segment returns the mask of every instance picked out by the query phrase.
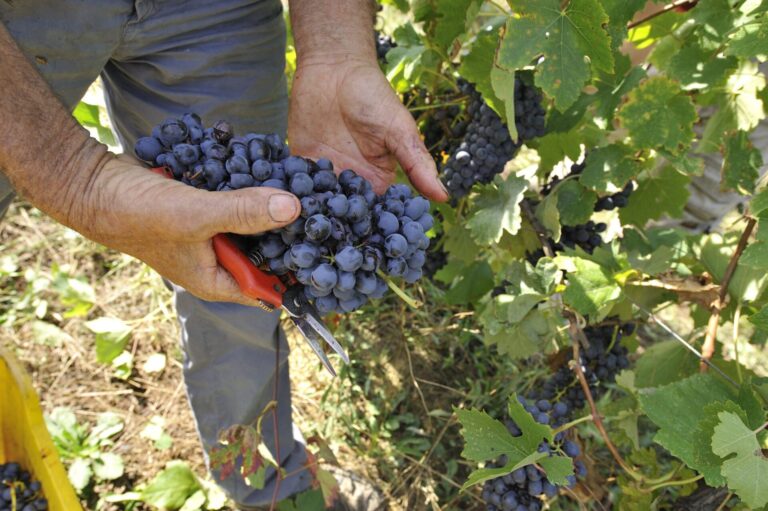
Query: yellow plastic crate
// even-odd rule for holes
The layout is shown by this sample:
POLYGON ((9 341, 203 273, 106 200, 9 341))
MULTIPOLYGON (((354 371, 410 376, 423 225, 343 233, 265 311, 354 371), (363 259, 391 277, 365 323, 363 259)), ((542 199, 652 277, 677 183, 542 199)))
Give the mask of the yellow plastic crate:
POLYGON ((31 383, 29 376, 15 357, 8 351, 0 347, 0 462, 17 461, 41 483, 44 496, 48 499, 50 511, 83 511, 58 455, 56 449, 47 430, 37 395, 31 383))

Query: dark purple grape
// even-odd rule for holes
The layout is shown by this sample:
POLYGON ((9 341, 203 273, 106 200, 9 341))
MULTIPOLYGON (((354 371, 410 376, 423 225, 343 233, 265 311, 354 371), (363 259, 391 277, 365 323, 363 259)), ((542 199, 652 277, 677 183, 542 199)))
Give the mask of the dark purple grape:
POLYGON ((153 137, 142 137, 137 140, 134 149, 135 153, 139 159, 149 162, 154 162, 157 157, 163 152, 163 146, 159 140, 153 137))

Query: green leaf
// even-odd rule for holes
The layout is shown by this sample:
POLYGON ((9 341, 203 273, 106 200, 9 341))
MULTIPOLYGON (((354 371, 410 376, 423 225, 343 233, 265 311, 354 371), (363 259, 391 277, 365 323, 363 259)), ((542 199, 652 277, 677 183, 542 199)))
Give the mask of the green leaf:
POLYGON ((737 401, 740 407, 746 412, 745 421, 750 428, 755 429, 763 425, 766 418, 766 411, 761 397, 752 383, 748 382, 741 385, 737 401))
POLYGON ((712 451, 722 458, 728 458, 723 462, 721 471, 727 482, 729 488, 735 492, 744 503, 753 508, 757 508, 768 504, 768 461, 762 453, 761 446, 755 431, 751 431, 736 414, 728 412, 721 412, 717 414, 720 422, 714 429, 714 434, 712 438, 712 451), (737 456, 731 458, 732 453, 737 456))
POLYGON ((85 488, 90 482, 92 474, 91 465, 89 461, 83 458, 75 458, 69 467, 67 472, 69 481, 71 482, 77 493, 82 493, 85 488))
POLYGON ((548 480, 552 483, 558 485, 566 486, 569 484, 567 477, 574 475, 573 459, 565 456, 552 456, 550 457, 545 457, 539 460, 538 463, 543 469, 546 474, 548 480))
POLYGON ((618 114, 622 124, 629 132, 633 145, 639 149, 647 149, 664 148, 673 153, 682 152, 690 146, 694 136, 692 128, 697 116, 693 103, 687 95, 682 94, 679 85, 668 78, 657 76, 647 80, 628 94, 629 99, 621 108, 618 114))
POLYGON ((132 328, 118 318, 106 317, 102 317, 85 323, 86 328, 96 334, 96 348, 97 360, 102 363, 109 363, 123 351, 129 339, 132 328))
POLYGON ((110 128, 102 124, 100 120, 100 115, 99 106, 85 103, 80 101, 72 114, 79 123, 86 127, 96 128, 99 141, 108 145, 115 145, 116 143, 114 136, 110 128))
POLYGON ((725 411, 732 412, 746 418, 745 412, 735 402, 730 401, 712 403, 704 407, 704 417, 692 434, 691 441, 693 448, 693 455, 695 464, 691 466, 704 475, 706 483, 713 487, 723 486, 726 482, 721 473, 722 460, 712 452, 711 441, 715 426, 719 425, 718 413, 725 411))
MULTIPOLYGON (((515 120, 515 72, 503 69, 493 65, 490 76, 493 89, 496 96, 503 101, 505 118, 515 120)), ((515 122, 508 122, 507 127, 512 140, 517 141, 518 135, 515 122)))
POLYGON ((435 8, 437 12, 437 21, 433 41, 443 49, 447 49, 451 46, 455 39, 467 31, 468 26, 474 19, 478 11, 481 2, 478 0, 437 0, 435 8))
POLYGON ((595 0, 571 0, 563 10, 558 0, 521 0, 515 2, 515 12, 521 17, 511 16, 508 21, 497 59, 497 64, 504 69, 517 70, 527 66, 542 53, 544 58, 535 77, 536 83, 549 96, 553 98, 557 109, 563 111, 577 100, 583 87, 590 77, 590 64, 594 69, 611 72, 614 65, 609 36, 603 27, 609 21, 600 3, 595 0))
POLYGON ((53 347, 60 346, 65 342, 72 341, 72 337, 62 329, 55 325, 44 321, 34 320, 31 325, 32 332, 35 340, 38 343, 53 347))
POLYGON ((635 160, 629 147, 622 144, 613 144, 608 146, 596 149, 590 152, 585 162, 586 166, 578 179, 581 184, 596 191, 614 193, 621 191, 628 181, 637 175, 642 169, 641 164, 635 160))
POLYGON ((502 323, 503 327, 485 337, 484 341, 489 344, 496 344, 500 354, 516 359, 526 358, 534 354, 543 352, 547 348, 552 349, 552 341, 557 335, 558 329, 562 327, 562 324, 551 310, 534 309, 525 316, 518 324, 510 325, 502 323))
MULTIPOLYGON (((700 252, 700 260, 704 267, 714 278, 715 282, 721 282, 741 234, 741 230, 734 230, 723 235, 716 233, 704 236, 700 252)), ((742 254, 728 287, 728 293, 731 298, 743 302, 753 302, 759 298, 768 284, 768 275, 765 271, 747 266, 744 262, 744 254, 742 254)), ((758 266, 760 258, 756 258, 758 266)), ((759 254, 759 248, 755 254, 759 254)))
POLYGON ((445 301, 450 304, 474 303, 491 290, 494 286, 493 272, 487 262, 483 261, 479 261, 467 267, 462 273, 460 279, 451 288, 445 296, 445 301))
POLYGON ((113 453, 100 453, 92 462, 93 471, 97 479, 106 480, 113 480, 122 476, 124 472, 124 466, 122 458, 118 455, 113 453))
POLYGON ((749 245, 744 251, 739 261, 740 264, 758 270, 764 270, 768 269, 768 242, 763 241, 759 241, 749 245))
POLYGON ((554 192, 557 196, 557 206, 561 224, 570 226, 582 224, 588 221, 592 215, 597 198, 597 195, 580 184, 577 180, 571 179, 567 179, 557 186, 554 192))
POLYGON ((521 226, 521 217, 519 203, 528 185, 527 180, 514 176, 509 176, 506 180, 496 179, 495 185, 484 188, 475 201, 475 206, 467 224, 472 236, 478 243, 486 245, 499 242, 505 230, 514 236, 521 226))
POLYGON ((752 59, 759 55, 763 56, 768 55, 768 20, 764 13, 749 22, 741 24, 735 27, 727 47, 725 49, 725 54, 735 56, 746 59, 752 59))
POLYGON ((722 173, 725 187, 733 190, 744 195, 748 195, 754 193, 756 180, 759 176, 759 170, 763 163, 761 152, 755 148, 744 131, 738 131, 727 138, 725 142, 725 150, 722 173))
MULTIPOLYGON (((617 109, 628 93, 640 84, 647 75, 644 69, 639 66, 633 67, 629 58, 619 52, 615 53, 616 65, 614 74, 600 73, 594 82, 597 88, 594 98, 597 102, 595 113, 596 120, 602 120, 606 127, 614 125, 614 119, 617 109)), ((625 0, 613 0, 621 3, 625 0)))
POLYGON ((155 507, 163 509, 180 509, 189 497, 201 488, 195 475, 187 463, 180 461, 171 461, 166 466, 153 480, 149 482, 142 492, 142 499, 147 503, 155 507))
POLYGON ((110 438, 123 430, 124 426, 124 422, 121 416, 112 412, 102 412, 98 417, 96 425, 91 430, 86 441, 89 445, 98 446, 104 445, 110 438))
POLYGON ((183 506, 178 511, 198 511, 203 509, 206 502, 206 497, 205 492, 201 489, 192 494, 185 502, 183 506))
POLYGON ((655 387, 669 384, 695 373, 698 368, 698 358, 675 339, 666 341, 656 342, 646 350, 643 356, 639 358, 636 364, 636 385, 641 388, 646 387, 655 387))
POLYGON ((506 116, 503 103, 495 94, 491 81, 491 70, 493 66, 499 35, 499 25, 491 24, 483 27, 472 44, 468 53, 461 58, 459 73, 464 79, 474 84, 477 91, 481 93, 486 103, 506 121, 506 116))
POLYGON ((710 88, 724 84, 727 78, 738 66, 738 60, 733 57, 719 57, 717 50, 708 50, 696 44, 690 44, 681 49, 672 56, 668 70, 669 77, 680 82, 684 90, 692 90, 710 88))
POLYGON ((687 186, 690 181, 690 177, 681 174, 669 166, 649 170, 638 182, 638 186, 627 206, 619 211, 622 224, 633 224, 642 228, 648 220, 659 219, 665 214, 671 217, 677 217, 681 216, 689 196, 687 186))
POLYGON ((538 146, 537 151, 541 159, 539 163, 538 171, 543 176, 553 169, 553 167, 567 157, 573 161, 577 161, 581 154, 582 135, 576 130, 563 132, 551 132, 538 139, 538 146))
POLYGON ((638 395, 641 408, 659 428, 653 440, 690 466, 695 466, 694 451, 690 436, 705 417, 704 409, 708 404, 726 401, 734 397, 725 384, 708 373, 699 373, 680 381, 658 388, 642 389, 638 395))
POLYGON ((765 188, 752 198, 750 205, 750 212, 754 215, 759 215, 768 208, 768 188, 765 188))
POLYGON ((557 205, 558 199, 557 194, 551 193, 542 200, 537 206, 535 213, 537 218, 550 236, 556 242, 560 241, 561 231, 560 214, 557 205))
POLYGON ((753 314, 748 318, 750 322, 756 326, 756 328, 766 331, 768 331, 768 305, 764 305, 757 313, 753 314))
POLYGON ((557 256, 555 260, 560 268, 569 272, 567 278, 568 284, 562 298, 566 303, 583 315, 589 315, 591 321, 600 321, 609 313, 612 305, 621 295, 621 289, 610 274, 600 264, 578 257, 557 256))

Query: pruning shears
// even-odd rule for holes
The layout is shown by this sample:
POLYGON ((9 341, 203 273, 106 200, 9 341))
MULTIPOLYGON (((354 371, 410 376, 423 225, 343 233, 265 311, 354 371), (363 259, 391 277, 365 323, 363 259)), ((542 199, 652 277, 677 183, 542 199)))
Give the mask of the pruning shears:
MULTIPOLYGON (((265 311, 271 312, 280 307, 285 310, 325 368, 335 377, 336 373, 321 345, 321 339, 348 364, 349 358, 345 351, 323 323, 317 310, 308 300, 302 287, 291 272, 280 277, 266 272, 264 264, 266 259, 258 252, 257 247, 249 247, 240 239, 225 233, 218 233, 212 239, 214 252, 220 265, 226 269, 236 281, 244 295, 257 301, 257 305, 265 311)), ((156 167, 149 170, 167 178, 174 178, 167 168, 156 167)))

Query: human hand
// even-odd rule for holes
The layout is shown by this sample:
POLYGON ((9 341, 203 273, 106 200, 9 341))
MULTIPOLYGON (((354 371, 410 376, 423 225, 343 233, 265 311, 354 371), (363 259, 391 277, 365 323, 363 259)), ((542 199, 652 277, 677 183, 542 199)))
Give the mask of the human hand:
POLYGON ((381 193, 394 180, 396 163, 399 163, 417 190, 431 200, 446 201, 449 196, 438 178, 435 163, 423 144, 413 118, 399 100, 375 62, 352 57, 341 62, 323 61, 305 61, 297 68, 291 94, 288 131, 289 140, 294 153, 312 157, 325 157, 331 159, 339 170, 351 168, 369 180, 377 193, 381 193))
POLYGON ((108 159, 94 174, 85 192, 72 205, 66 223, 87 237, 106 246, 131 255, 145 262, 160 274, 197 296, 206 300, 234 302, 249 305, 256 305, 255 301, 243 295, 233 277, 217 263, 211 239, 217 233, 256 234, 286 225, 295 219, 301 210, 298 201, 292 194, 269 188, 251 188, 226 192, 211 192, 197 189, 152 173, 134 158, 123 156, 108 159))

